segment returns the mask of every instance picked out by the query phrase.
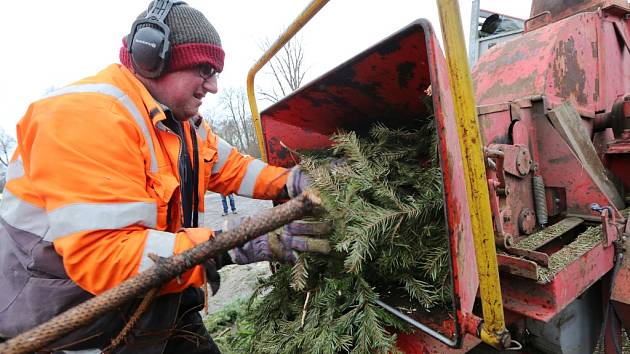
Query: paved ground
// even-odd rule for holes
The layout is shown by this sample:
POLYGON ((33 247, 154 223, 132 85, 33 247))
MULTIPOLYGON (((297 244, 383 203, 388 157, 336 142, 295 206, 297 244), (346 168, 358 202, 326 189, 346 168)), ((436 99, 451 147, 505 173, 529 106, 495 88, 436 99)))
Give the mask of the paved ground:
MULTIPOLYGON (((209 313, 212 313, 233 302, 239 299, 248 298, 256 284, 258 278, 270 275, 269 265, 267 261, 248 265, 233 265, 227 266, 220 270, 221 280, 221 286, 217 294, 209 298, 208 305, 209 313)), ((223 212, 220 194, 208 192, 205 196, 205 203, 204 226, 214 229, 221 229, 223 223, 226 219, 244 216, 252 216, 264 209, 272 207, 272 201, 258 200, 235 196, 235 204, 238 214, 230 214, 224 217, 220 216, 223 212)))
MULTIPOLYGON (((222 217, 223 209, 220 194, 208 192, 205 196, 205 203, 204 226, 214 229, 220 229, 224 221, 228 218, 232 218, 242 216, 251 216, 264 209, 272 207, 272 202, 265 200, 257 200, 234 195, 235 204, 238 214, 230 214, 226 217, 222 217)), ((229 208, 229 199, 228 201, 228 210, 229 208)))

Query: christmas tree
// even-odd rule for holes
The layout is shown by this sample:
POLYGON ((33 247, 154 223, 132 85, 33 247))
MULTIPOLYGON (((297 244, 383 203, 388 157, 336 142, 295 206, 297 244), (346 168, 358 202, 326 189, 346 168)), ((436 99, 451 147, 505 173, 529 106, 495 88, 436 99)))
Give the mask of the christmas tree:
POLYGON ((434 119, 428 117, 412 123, 416 129, 392 129, 380 124, 375 125, 364 138, 353 132, 334 135, 332 149, 302 156, 301 166, 309 175, 313 188, 319 192, 334 230, 329 239, 334 250, 330 255, 302 254, 295 265, 281 265, 271 277, 262 281, 250 305, 246 316, 247 338, 234 341, 243 353, 396 353, 394 332, 409 330, 405 323, 379 306, 374 302, 392 291, 401 293, 423 308, 448 307, 451 301, 448 243, 445 230, 442 179, 436 145, 437 139, 434 119))

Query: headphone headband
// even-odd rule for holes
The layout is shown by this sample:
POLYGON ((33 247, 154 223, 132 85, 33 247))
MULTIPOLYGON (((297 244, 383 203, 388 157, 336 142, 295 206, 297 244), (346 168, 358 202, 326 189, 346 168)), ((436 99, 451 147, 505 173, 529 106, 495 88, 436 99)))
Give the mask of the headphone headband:
POLYGON ((146 19, 150 19, 155 20, 161 22, 165 24, 165 19, 169 12, 171 8, 176 2, 169 0, 155 0, 152 6, 147 12, 146 19))

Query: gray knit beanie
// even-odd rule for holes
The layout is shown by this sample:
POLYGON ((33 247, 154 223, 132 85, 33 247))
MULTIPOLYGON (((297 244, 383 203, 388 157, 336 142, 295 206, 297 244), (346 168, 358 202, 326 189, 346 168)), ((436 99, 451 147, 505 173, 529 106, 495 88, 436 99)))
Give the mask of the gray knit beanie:
MULTIPOLYGON (((164 22, 170 29, 169 39, 171 44, 170 57, 166 72, 182 70, 204 64, 210 65, 220 73, 223 68, 225 54, 221 46, 221 41, 219 35, 213 26, 202 13, 183 2, 179 2, 173 5, 164 22)), ((125 36, 119 55, 122 64, 130 69, 132 65, 127 48, 127 40, 125 36)), ((152 1, 148 8, 139 15, 138 19, 145 18, 153 3, 152 1)))

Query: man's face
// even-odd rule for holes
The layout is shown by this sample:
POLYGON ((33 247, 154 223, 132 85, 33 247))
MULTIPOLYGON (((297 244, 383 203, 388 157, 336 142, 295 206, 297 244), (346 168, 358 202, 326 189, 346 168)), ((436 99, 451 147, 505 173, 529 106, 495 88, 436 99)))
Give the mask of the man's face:
MULTIPOLYGON (((188 119, 198 114, 199 107, 201 106, 202 100, 207 93, 216 94, 218 90, 217 75, 213 75, 205 80, 200 74, 200 67, 196 67, 188 69, 168 73, 154 80, 151 94, 161 103, 171 109, 176 119, 183 121, 188 119)), ((201 74, 208 71, 201 70, 201 74)))

